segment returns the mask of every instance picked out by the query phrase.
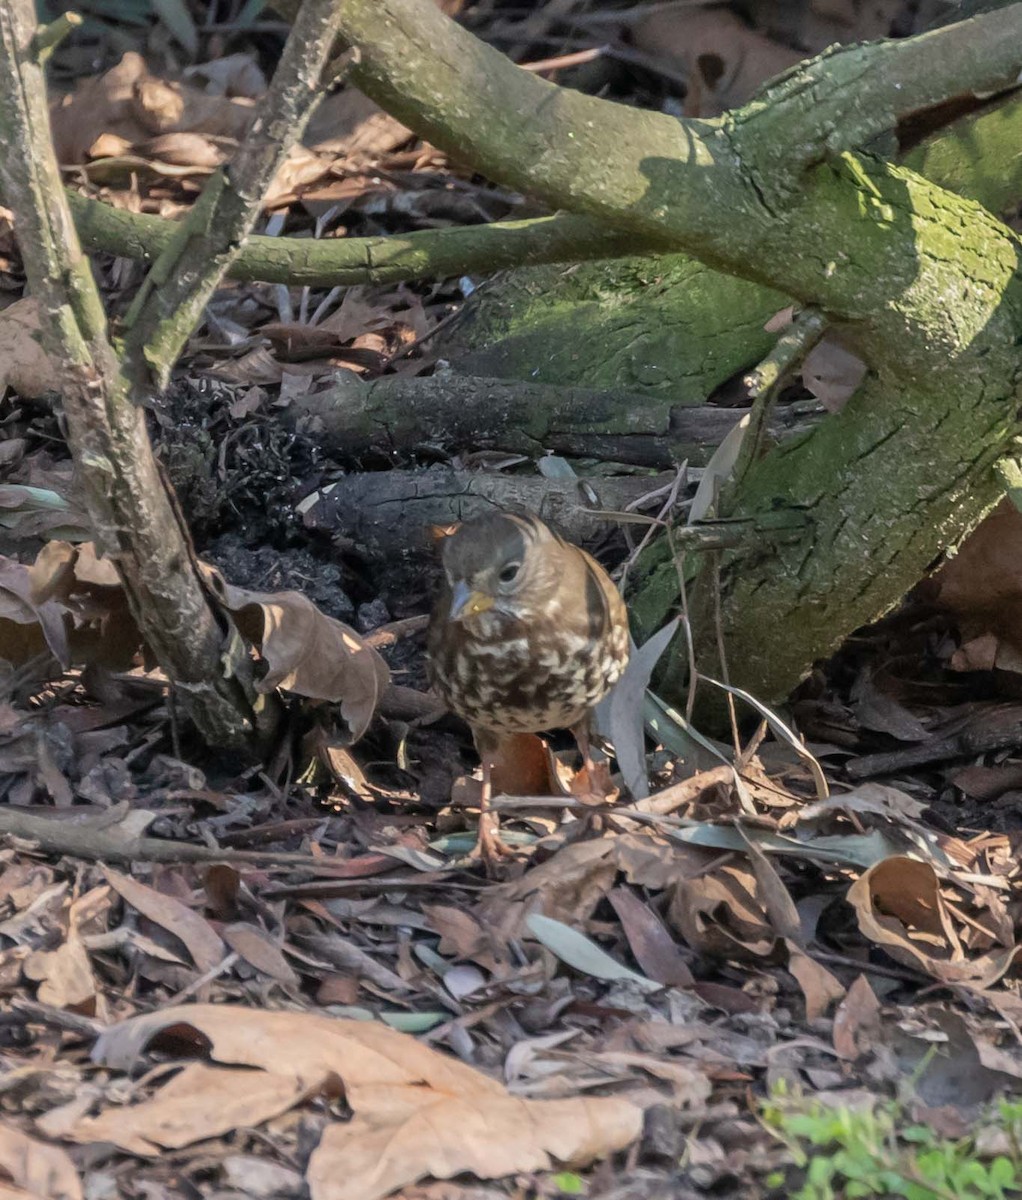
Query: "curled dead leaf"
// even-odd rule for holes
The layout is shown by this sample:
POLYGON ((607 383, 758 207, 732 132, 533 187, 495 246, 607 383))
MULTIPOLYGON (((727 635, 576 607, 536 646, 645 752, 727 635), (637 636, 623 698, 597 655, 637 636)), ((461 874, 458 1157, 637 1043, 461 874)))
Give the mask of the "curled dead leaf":
POLYGON ((238 1072, 201 1063, 190 1063, 150 1100, 130 1108, 112 1107, 94 1117, 83 1117, 67 1133, 73 1140, 84 1143, 109 1142, 130 1153, 145 1156, 158 1156, 162 1150, 181 1148, 201 1139, 226 1133, 236 1128, 257 1125, 286 1111, 304 1098, 308 1091, 302 1081, 289 1073, 247 1072, 243 1083, 238 1072))
POLYGON ((73 93, 52 104, 50 112, 55 148, 61 164, 82 163, 99 148, 115 146, 137 147, 155 135, 186 132, 239 140, 246 136, 256 113, 252 100, 207 94, 196 87, 161 79, 151 74, 141 55, 128 51, 116 66, 99 77, 84 79, 73 93))
POLYGON ((713 957, 743 961, 768 959, 776 960, 782 948, 780 938, 770 924, 756 894, 756 882, 752 872, 742 866, 726 866, 712 872, 679 881, 672 890, 667 919, 692 949, 713 957))
POLYGON ((1016 962, 1020 949, 1016 946, 968 957, 955 928, 951 914, 943 898, 939 879, 932 865, 904 856, 891 856, 872 866, 850 888, 846 897, 855 910, 861 932, 897 961, 945 982, 985 988, 998 981, 1016 962))
POLYGON ((98 556, 92 543, 73 544, 52 540, 45 545, 28 571, 34 603, 40 607, 51 605, 61 621, 68 648, 66 662, 80 664, 96 663, 114 670, 124 670, 133 665, 142 648, 142 636, 131 614, 115 568, 110 560, 98 556))
POLYGON ((35 596, 29 569, 12 559, 0 555, 0 658, 18 666, 48 648, 63 666, 69 665, 71 657, 60 606, 35 596))
POLYGON ((214 568, 206 567, 207 582, 234 617, 242 634, 258 648, 267 666, 267 673, 257 686, 265 693, 278 687, 312 699, 338 703, 355 741, 365 733, 390 674, 381 656, 365 643, 361 635, 343 623, 322 613, 307 597, 297 592, 261 593, 228 585, 214 568))
POLYGON ((91 1014, 95 1008, 96 985, 87 951, 76 931, 72 930, 64 943, 50 951, 38 950, 30 953, 22 968, 26 978, 39 982, 37 994, 39 1001, 57 1008, 66 1008, 91 1014))

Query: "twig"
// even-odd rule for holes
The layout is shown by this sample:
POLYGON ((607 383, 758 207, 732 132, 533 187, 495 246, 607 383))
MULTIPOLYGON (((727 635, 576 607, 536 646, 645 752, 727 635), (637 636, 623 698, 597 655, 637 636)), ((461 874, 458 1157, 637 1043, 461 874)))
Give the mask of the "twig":
POLYGON ((51 22, 37 29, 33 42, 33 48, 40 66, 44 66, 56 48, 71 31, 83 24, 83 17, 75 12, 69 11, 61 14, 51 22))
POLYGON ((841 966, 857 970, 864 974, 871 974, 895 980, 919 985, 932 984, 936 987, 952 987, 950 984, 935 983, 930 977, 909 968, 889 966, 863 962, 850 956, 824 951, 814 947, 811 953, 813 958, 830 965, 841 966))
POLYGON ((649 825, 673 828, 688 828, 701 823, 689 819, 670 816, 672 811, 689 803, 707 789, 720 783, 731 783, 735 771, 728 765, 701 772, 633 805, 623 806, 608 803, 594 804, 572 797, 539 796, 527 797, 496 796, 491 802, 494 809, 500 811, 516 811, 532 809, 553 808, 590 814, 597 813, 649 825))
POLYGON ((0 835, 18 838, 47 853, 68 855, 92 861, 199 863, 231 862, 324 868, 330 862, 322 857, 297 853, 222 849, 145 836, 132 836, 119 824, 109 824, 103 819, 84 822, 39 816, 10 806, 0 806, 0 835))
POLYGON ((606 52, 606 47, 591 47, 589 48, 563 54, 550 58, 518 64, 521 69, 537 73, 542 73, 586 64, 599 58, 606 52))
MULTIPOLYGON (((806 355, 822 338, 827 326, 826 318, 818 309, 808 308, 799 314, 775 344, 770 352, 745 379, 753 398, 747 426, 727 490, 731 493, 740 486, 750 466, 762 453, 769 423, 780 391, 790 374, 806 355)), ((726 500, 722 511, 727 512, 726 500)))
POLYGON ((857 780, 948 760, 968 757, 1007 747, 1016 747, 1022 734, 1022 707, 1012 706, 986 715, 983 722, 969 725, 949 735, 935 737, 925 742, 891 751, 865 755, 846 764, 845 772, 849 779, 857 780))
POLYGON ((10 1016, 56 1028, 88 1040, 93 1040, 106 1028, 101 1022, 46 1004, 18 996, 12 999, 10 1016))
POLYGON ((394 621, 371 630, 364 638, 365 643, 374 648, 378 648, 393 645, 404 638, 415 634, 425 629, 429 621, 428 615, 417 615, 402 620, 394 621))
POLYGON ((214 979, 230 971, 241 958, 237 952, 231 951, 218 963, 177 993, 169 997, 165 1003, 167 1007, 180 1003, 198 992, 214 979))

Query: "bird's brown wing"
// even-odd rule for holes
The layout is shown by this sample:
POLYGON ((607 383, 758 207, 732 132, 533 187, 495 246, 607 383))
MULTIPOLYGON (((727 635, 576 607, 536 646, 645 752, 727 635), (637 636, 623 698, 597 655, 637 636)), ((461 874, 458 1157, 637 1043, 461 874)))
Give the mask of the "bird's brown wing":
POLYGON ((588 635, 595 640, 604 640, 615 627, 625 626, 627 622, 627 612, 623 601, 615 585, 601 565, 586 552, 577 547, 572 547, 580 557, 583 571, 583 582, 588 622, 588 635))

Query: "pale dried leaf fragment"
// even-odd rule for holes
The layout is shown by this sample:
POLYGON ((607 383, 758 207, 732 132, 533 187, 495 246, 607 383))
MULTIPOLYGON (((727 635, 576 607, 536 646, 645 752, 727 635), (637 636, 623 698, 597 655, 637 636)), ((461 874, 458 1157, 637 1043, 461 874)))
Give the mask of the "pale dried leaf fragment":
POLYGON ((43 349, 39 341, 40 323, 38 302, 33 298, 23 298, 10 305, 0 313, 0 394, 8 385, 20 396, 27 399, 38 399, 49 393, 60 392, 60 379, 55 365, 43 349))
POLYGON ((790 941, 786 942, 789 955, 787 968, 797 981, 803 994, 807 1021, 814 1021, 823 1016, 833 1003, 844 998, 846 989, 835 976, 822 964, 813 958, 799 944, 790 941))
POLYGON ((688 90, 685 103, 685 115, 711 117, 742 103, 752 95, 765 80, 783 72, 800 60, 801 54, 753 29, 727 7, 717 6, 696 9, 686 0, 675 4, 655 5, 635 24, 632 35, 636 47, 678 68, 685 76, 688 90))
POLYGON ((462 1096, 449 1095, 434 1104, 426 1103, 409 1110, 399 1129, 385 1112, 329 1126, 309 1162, 307 1174, 311 1200, 377 1200, 414 1181, 428 1177, 445 1179, 467 1172, 487 1180, 527 1172, 552 1170, 556 1165, 581 1167, 631 1143, 641 1130, 641 1110, 627 1101, 607 1099, 522 1100, 509 1096, 478 1103, 469 1092, 462 1096))
POLYGON ((827 334, 805 357, 802 367, 802 377, 804 385, 821 403, 827 411, 833 413, 840 412, 863 381, 867 368, 863 360, 842 344, 834 334, 827 334))
POLYGON ((184 944, 200 972, 207 972, 218 966, 227 953, 223 942, 206 920, 180 901, 110 869, 105 869, 104 873, 107 880, 123 899, 142 914, 174 935, 184 944))
MULTIPOLYGON (((8 1124, 0 1124, 0 1171, 31 1200, 82 1200, 83 1194, 78 1174, 68 1154, 60 1148, 30 1137, 8 1124)), ((8 1194, 12 1196, 18 1194, 11 1190, 8 1194)))
POLYGON ((68 1136, 80 1143, 109 1142, 132 1154, 156 1157, 164 1149, 179 1149, 206 1138, 215 1137, 236 1129, 252 1128, 292 1108, 307 1095, 303 1082, 290 1073, 246 1072, 191 1062, 152 1098, 136 1105, 110 1107, 95 1117, 84 1117, 71 1128, 68 1136))
POLYGON ((19 665, 47 648, 64 667, 70 664, 71 656, 64 625, 62 611, 59 605, 35 598, 30 571, 24 565, 5 556, 0 556, 0 657, 15 665, 19 665))
MULTIPOLYGON (((173 1008, 128 1020, 102 1032, 93 1050, 93 1060, 113 1069, 128 1070, 158 1034, 172 1033, 176 1047, 189 1038, 217 1062, 290 1076, 297 1094, 336 1093, 339 1081, 353 1116, 348 1123, 330 1125, 309 1164, 307 1179, 313 1200, 373 1200, 430 1175, 445 1178, 467 1171, 486 1178, 550 1168, 556 1163, 580 1165, 629 1145, 641 1132, 642 1110, 627 1100, 610 1098, 533 1101, 513 1098, 502 1083, 377 1022, 334 1019, 302 1012, 276 1012, 200 1004, 173 1008)), ((175 1106, 173 1136, 178 1146, 210 1135, 209 1115, 175 1106)), ((234 1069, 239 1092, 256 1085, 259 1075, 234 1069)), ((160 1098, 131 1109, 138 1130, 160 1098)), ((155 1143, 154 1126, 143 1137, 155 1143)))
POLYGON ((1022 513, 1009 499, 1004 499, 963 542, 955 554, 942 565, 926 586, 940 606, 950 610, 957 617, 963 643, 951 660, 952 669, 964 671, 997 669, 1022 673, 1022 524, 1022 513))
POLYGON ((52 951, 35 951, 24 961, 23 970, 26 978, 38 982, 37 997, 40 1002, 59 1008, 73 1009, 78 1011, 93 1010, 96 996, 96 986, 88 954, 76 930, 72 929, 64 943, 52 951))

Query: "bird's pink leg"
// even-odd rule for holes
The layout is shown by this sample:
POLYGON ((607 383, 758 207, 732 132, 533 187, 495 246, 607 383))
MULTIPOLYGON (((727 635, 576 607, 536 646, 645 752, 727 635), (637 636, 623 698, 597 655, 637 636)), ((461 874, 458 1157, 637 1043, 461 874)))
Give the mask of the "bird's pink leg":
POLYGON ((582 769, 585 773, 586 790, 577 792, 583 799, 591 798, 596 801, 603 801, 614 792, 610 779, 608 764, 603 760, 598 764, 592 758, 590 716, 589 713, 571 728, 583 760, 582 769))
POLYGON ((479 745, 482 769, 482 787, 479 804, 480 812, 476 844, 470 854, 471 858, 477 858, 483 862, 488 872, 492 870, 500 859, 513 856, 514 851, 503 842, 499 835, 499 814, 491 810, 493 753, 491 749, 479 745))

